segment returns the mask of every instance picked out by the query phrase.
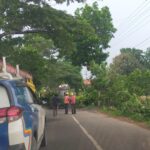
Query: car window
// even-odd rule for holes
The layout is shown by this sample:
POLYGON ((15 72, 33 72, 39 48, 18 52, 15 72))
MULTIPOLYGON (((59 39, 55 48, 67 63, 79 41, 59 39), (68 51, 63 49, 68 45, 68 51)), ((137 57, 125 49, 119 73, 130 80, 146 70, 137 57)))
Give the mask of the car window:
POLYGON ((28 103, 33 103, 34 102, 33 99, 30 94, 28 89, 26 89, 28 88, 23 86, 19 86, 14 88, 18 103, 22 104, 23 103, 27 102, 28 103))
POLYGON ((26 89, 29 97, 30 103, 35 103, 36 100, 34 96, 31 91, 27 88, 26 89))
POLYGON ((1 86, 0 87, 0 108, 3 108, 11 106, 10 105, 10 103, 7 91, 5 87, 1 86))
POLYGON ((36 96, 32 91, 32 89, 31 91, 29 87, 28 90, 29 94, 35 104, 37 101, 37 97, 36 96))

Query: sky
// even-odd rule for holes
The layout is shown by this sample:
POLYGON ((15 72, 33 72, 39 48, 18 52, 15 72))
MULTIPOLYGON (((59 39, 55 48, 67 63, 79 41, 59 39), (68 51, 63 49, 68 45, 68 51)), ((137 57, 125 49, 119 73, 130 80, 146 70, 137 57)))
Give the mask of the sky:
MULTIPOLYGON (((112 62, 114 57, 118 55, 120 53, 120 49, 128 47, 133 48, 133 47, 141 49, 145 51, 150 45, 150 0, 99 0, 87 0, 86 3, 90 4, 91 6, 93 2, 97 1, 99 5, 100 8, 104 6, 108 6, 110 10, 115 28, 117 28, 117 32, 114 34, 114 38, 109 42, 110 48, 106 50, 109 52, 109 56, 107 60, 108 64, 112 62)), ((61 10, 65 10, 68 13, 73 15, 75 10, 78 8, 82 7, 86 4, 73 3, 68 6, 64 3, 63 5, 58 5, 54 3, 50 4, 56 8, 61 10)))

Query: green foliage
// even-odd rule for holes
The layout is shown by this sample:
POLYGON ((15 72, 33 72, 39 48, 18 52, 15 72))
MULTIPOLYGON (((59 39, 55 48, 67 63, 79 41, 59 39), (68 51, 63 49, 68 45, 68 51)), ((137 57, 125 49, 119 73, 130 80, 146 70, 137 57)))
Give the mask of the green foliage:
POLYGON ((86 101, 87 95, 86 97, 86 92, 84 91, 79 91, 77 96, 76 97, 76 102, 78 106, 81 106, 79 107, 85 106, 84 102, 86 101))
POLYGON ((120 56, 116 57, 116 59, 110 67, 106 67, 106 64, 102 64, 100 65, 96 63, 93 61, 90 66, 90 70, 92 71, 92 84, 89 88, 89 92, 86 88, 83 91, 83 95, 85 100, 83 104, 90 104, 100 102, 100 104, 101 108, 105 108, 107 112, 109 110, 112 114, 113 112, 116 114, 122 115, 129 116, 134 119, 139 120, 144 120, 149 121, 150 109, 150 99, 148 99, 148 98, 150 94, 150 68, 147 68, 150 57, 149 56, 149 49, 145 52, 141 51, 142 50, 130 49, 122 49, 121 52, 120 56), (145 99, 141 98, 143 97, 147 97, 145 99), (91 101, 88 100, 89 96, 91 101), (92 93, 96 93, 97 94, 92 94, 92 93), (126 56, 128 57, 123 57, 126 56))
POLYGON ((41 88, 42 86, 47 87, 49 87, 56 90, 58 86, 59 85, 63 83, 68 83, 69 85, 77 90, 81 87, 81 84, 82 78, 80 74, 80 67, 76 67, 74 66, 70 63, 63 60, 58 59, 56 55, 58 52, 53 43, 52 40, 43 38, 44 37, 37 35, 39 34, 33 35, 35 36, 29 34, 24 37, 23 42, 25 44, 12 44, 13 46, 13 50, 7 49, 5 50, 7 51, 1 51, 0 55, 3 56, 7 56, 7 61, 12 64, 15 65, 19 62, 20 68, 26 70, 32 74, 34 79, 35 85, 36 83, 37 88, 41 88))
POLYGON ((98 89, 101 90, 105 90, 105 86, 106 86, 108 82, 106 68, 106 64, 103 64, 105 63, 98 65, 100 64, 97 64, 93 61, 90 66, 90 69, 92 73, 93 78, 92 76, 93 80, 92 78, 92 83, 94 87, 94 88, 98 90, 98 89))
POLYGON ((48 74, 49 74, 49 79, 50 77, 51 81, 50 85, 53 86, 57 86, 61 84, 65 83, 70 85, 70 88, 74 88, 77 91, 81 86, 82 78, 80 72, 80 67, 76 67, 72 65, 70 64, 72 63, 59 61, 53 64, 49 63, 48 69, 49 67, 50 69, 50 70, 48 74))
POLYGON ((67 3, 68 5, 73 2, 75 2, 75 1, 80 3, 81 2, 85 2, 85 0, 54 0, 58 3, 68 2, 67 3))
POLYGON ((97 100, 98 94, 97 90, 92 87, 88 87, 83 90, 85 91, 79 92, 77 99, 78 103, 81 104, 88 105, 93 104, 97 105, 97 100))
MULTIPOLYGON (((76 65, 81 65, 88 63, 92 60, 95 60, 95 62, 100 63, 105 60, 108 55, 102 52, 103 48, 108 48, 108 43, 113 36, 115 30, 113 26, 111 16, 108 8, 99 9, 95 2, 92 7, 86 5, 84 10, 83 8, 83 15, 77 15, 74 17, 65 13, 65 12, 57 10, 51 7, 47 1, 41 0, 29 0, 25 1, 15 0, 1 0, 0 11, 1 14, 0 19, 0 30, 2 31, 0 34, 0 50, 5 54, 10 54, 10 51, 14 51, 14 46, 23 45, 25 44, 25 40, 27 40, 25 35, 30 34, 35 35, 34 39, 37 38, 37 34, 41 38, 45 39, 45 41, 49 40, 54 46, 58 53, 59 57, 71 62, 76 65), (94 14, 98 13, 93 20, 88 21, 88 15, 93 12, 94 14), (8 53, 3 52, 5 48, 8 53), (87 11, 87 17, 85 14, 87 11), (102 28, 97 29, 101 26, 102 28)), ((58 0, 55 2, 60 3, 64 2, 67 0, 58 0)), ((79 2, 82 2, 82 0, 75 0, 79 2)), ((73 0, 69 1, 66 2, 74 2, 73 0)), ((31 39, 31 43, 35 42, 31 39)), ((43 49, 43 46, 40 42, 40 44, 43 49)))
POLYGON ((148 48, 144 54, 144 64, 145 68, 149 69, 150 67, 150 48, 148 48))
POLYGON ((56 47, 61 48, 63 52, 71 49, 75 49, 74 43, 72 37, 67 28, 70 24, 71 23, 75 22, 75 20, 71 15, 67 15, 65 12, 56 10, 48 5, 46 4, 41 5, 39 4, 30 4, 29 5, 27 1, 11 0, 1 0, 0 14, 1 12, 0 20, 2 20, 2 25, 1 23, 0 29, 4 32, 0 34, 0 42, 3 42, 3 40, 9 39, 13 40, 14 37, 12 37, 13 35, 18 34, 22 34, 22 35, 30 33, 34 34, 38 32, 41 36, 52 39, 56 47))
MULTIPOLYGON (((72 35, 70 34, 70 30, 71 24, 77 23, 73 16, 69 15, 62 11, 57 10, 53 8, 44 0, 30 0, 25 1, 15 0, 1 0, 0 3, 0 15, 1 13, 0 20, 0 30, 4 31, 0 34, 0 42, 3 42, 3 40, 13 40, 14 36, 13 35, 17 34, 22 35, 30 33, 34 34, 37 33, 44 37, 49 38, 53 40, 55 46, 62 50, 59 52, 63 53, 75 49, 75 45, 73 41, 72 35)), ((66 0, 59 0, 56 2, 63 2, 66 0)), ((77 2, 81 2, 80 0, 77 2)))
POLYGON ((94 2, 92 6, 87 5, 83 8, 77 9, 76 14, 76 16, 80 19, 84 20, 90 24, 94 29, 96 34, 98 35, 99 39, 99 46, 100 46, 105 49, 109 47, 108 43, 109 43, 113 36, 113 34, 116 30, 113 25, 112 22, 111 13, 110 15, 109 9, 108 7, 104 7, 101 9, 100 10, 97 2, 94 2))
POLYGON ((142 67, 138 60, 139 59, 137 59, 131 55, 129 54, 123 53, 119 55, 120 56, 115 57, 112 65, 111 66, 112 71, 113 71, 119 74, 126 75, 130 74, 132 71, 138 68, 140 68, 141 70, 142 67))
MULTIPOLYGON (((38 88, 43 87, 49 87, 52 89, 56 89, 57 86, 62 83, 67 83, 76 90, 80 88, 82 80, 80 73, 80 67, 76 67, 71 64, 80 66, 84 64, 89 64, 93 60, 99 64, 106 60, 107 54, 103 52, 103 49, 109 47, 108 43, 111 39, 115 30, 113 26, 111 16, 108 8, 99 9, 97 3, 94 3, 91 7, 87 5, 81 10, 81 14, 76 14, 75 17, 67 14, 63 11, 57 10, 51 7, 48 1, 42 0, 0 0, 0 31, 0 57, 6 56, 9 63, 15 65, 19 63, 20 67, 30 72, 33 76, 36 84, 38 88), (94 19, 89 19, 91 13, 93 13, 96 15, 90 17, 94 19)), ((92 89, 89 95, 89 102, 95 99, 99 93, 97 90, 92 89)), ((71 2, 82 2, 85 0, 55 0, 56 3, 71 2)))
POLYGON ((135 71, 131 73, 128 77, 128 81, 127 85, 130 92, 130 93, 134 93, 140 96, 143 95, 150 95, 150 90, 149 92, 150 84, 150 70, 143 71, 139 70, 135 70, 135 71))
POLYGON ((120 110, 123 112, 121 113, 128 114, 132 114, 140 112, 142 104, 141 106, 141 104, 136 95, 130 95, 129 99, 126 100, 128 101, 123 102, 121 105, 120 110))
POLYGON ((112 64, 111 63, 111 68, 112 72, 119 73, 117 74, 127 75, 131 73, 135 70, 138 69, 142 70, 146 70, 150 68, 150 63, 149 59, 150 59, 149 51, 148 48, 146 52, 144 52, 141 50, 133 48, 134 49, 128 48, 124 48, 120 50, 121 52, 121 54, 115 57, 112 64))
POLYGON ((108 42, 112 39, 113 35, 113 33, 117 30, 113 27, 111 15, 108 8, 106 7, 99 9, 98 5, 95 1, 92 6, 87 5, 86 4, 84 8, 78 9, 77 10, 75 14, 76 14, 76 17, 84 26, 89 27, 84 30, 83 31, 82 27, 80 32, 77 32, 77 37, 75 34, 75 40, 77 44, 77 49, 74 53, 73 51, 72 57, 73 63, 77 65, 81 65, 90 64, 90 62, 94 60, 96 63, 100 64, 104 61, 105 61, 108 55, 108 54, 103 52, 103 50, 109 47, 108 42))
MULTIPOLYGON (((69 56, 76 47, 70 31, 71 24, 77 23, 76 19, 70 15, 67 15, 65 12, 57 10, 48 5, 45 0, 27 0, 23 1, 17 0, 0 0, 0 14, 1 12, 0 21, 0 30, 2 31, 0 34, 0 57, 5 56, 7 57, 7 61, 13 65, 20 64, 20 68, 28 71, 34 76, 34 81, 38 88, 42 86, 50 86, 51 88, 55 88, 62 82, 66 82, 77 89, 78 89, 81 84, 80 68, 72 66, 71 63, 66 63, 64 60, 64 56, 69 56), (63 58, 61 62, 60 62, 59 58, 63 58)), ((59 3, 65 2, 65 0, 59 1, 55 1, 59 3)), ((76 1, 81 2, 80 0, 76 1)))

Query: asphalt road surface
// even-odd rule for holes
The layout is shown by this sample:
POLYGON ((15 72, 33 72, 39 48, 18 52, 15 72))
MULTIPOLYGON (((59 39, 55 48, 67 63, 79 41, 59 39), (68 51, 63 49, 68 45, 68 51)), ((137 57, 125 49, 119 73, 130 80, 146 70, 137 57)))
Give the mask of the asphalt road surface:
POLYGON ((150 150, 150 130, 144 129, 133 124, 118 120, 99 113, 95 113, 86 111, 77 111, 77 115, 73 115, 70 113, 67 115, 65 115, 63 110, 59 110, 58 115, 55 119, 52 115, 52 111, 49 110, 47 113, 48 120, 47 123, 47 130, 48 144, 46 148, 41 148, 41 150, 150 150))

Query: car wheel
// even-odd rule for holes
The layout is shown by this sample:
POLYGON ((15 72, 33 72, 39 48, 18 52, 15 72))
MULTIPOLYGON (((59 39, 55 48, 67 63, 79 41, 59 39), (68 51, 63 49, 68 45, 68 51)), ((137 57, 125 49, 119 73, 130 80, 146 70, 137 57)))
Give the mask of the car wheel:
POLYGON ((47 144, 47 139, 46 130, 46 126, 44 130, 44 135, 41 143, 41 147, 45 147, 47 144))
POLYGON ((37 150, 37 145, 35 137, 32 137, 31 146, 31 150, 37 150))

